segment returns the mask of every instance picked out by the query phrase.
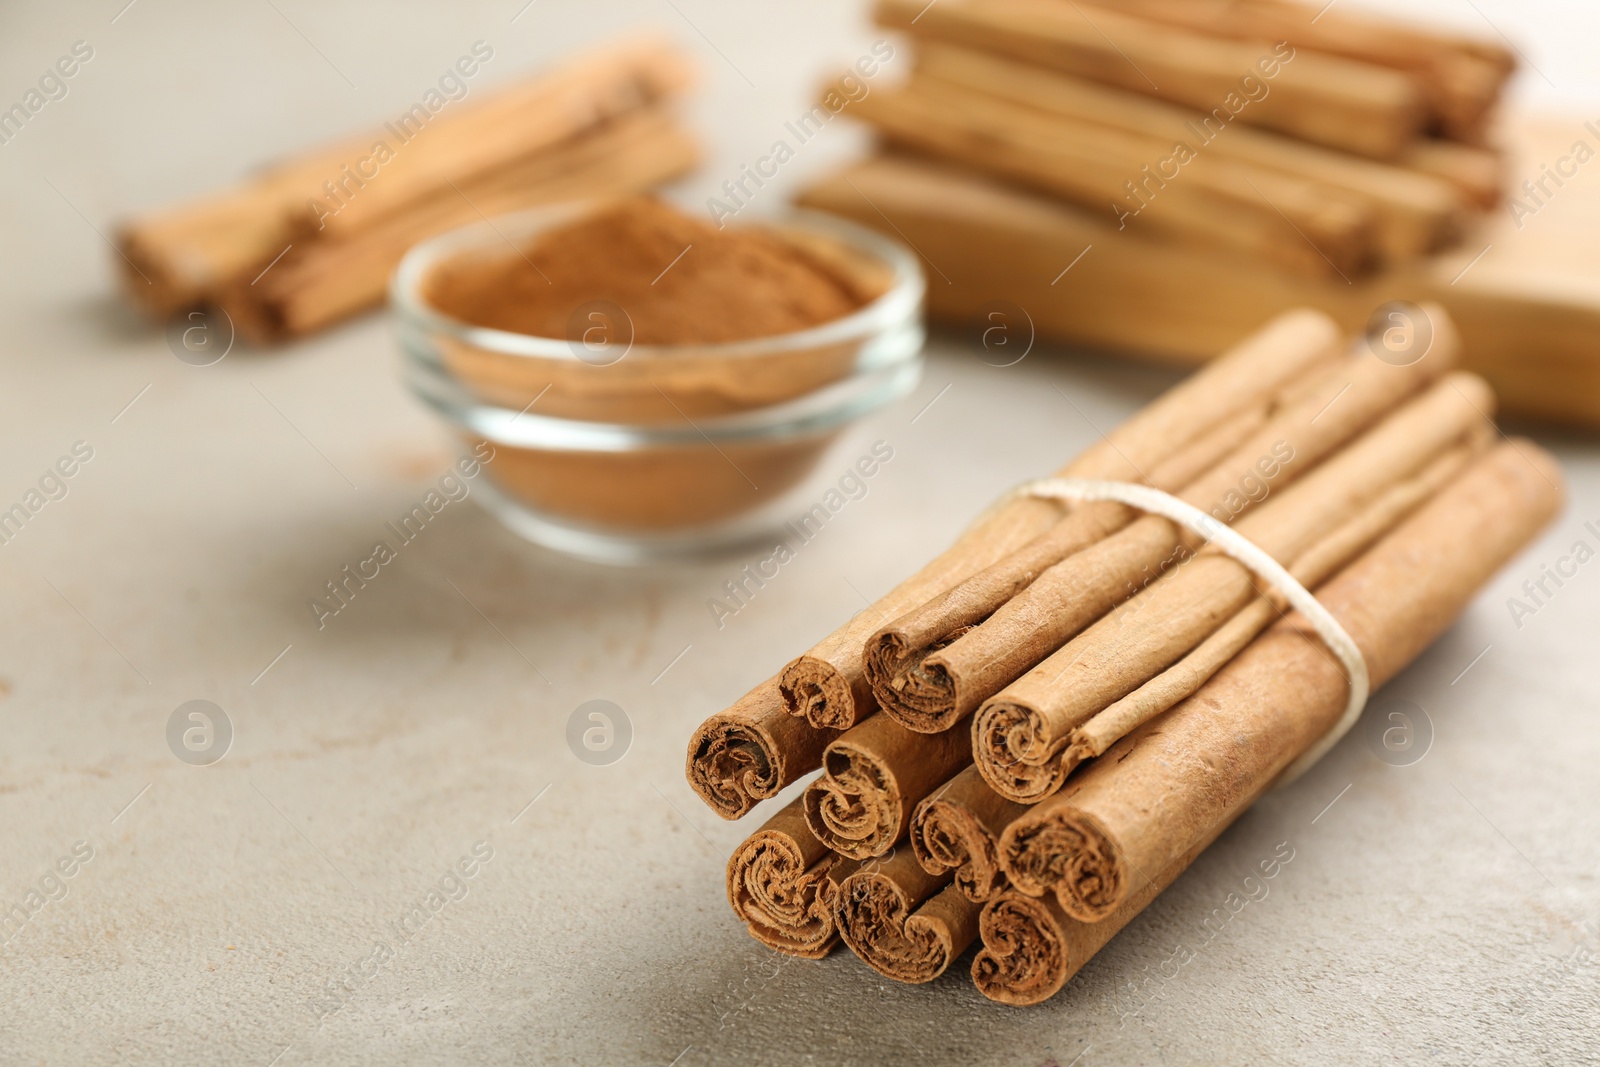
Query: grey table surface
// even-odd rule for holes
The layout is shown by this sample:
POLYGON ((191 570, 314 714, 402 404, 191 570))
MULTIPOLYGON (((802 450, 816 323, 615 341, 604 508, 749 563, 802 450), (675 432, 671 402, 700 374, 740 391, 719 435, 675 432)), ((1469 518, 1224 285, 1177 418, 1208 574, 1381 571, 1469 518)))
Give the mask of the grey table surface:
MULTIPOLYGON (((1425 711, 1432 743, 1417 763, 1387 765, 1357 730, 1303 780, 1263 800, 1052 1002, 1024 1011, 985 1002, 958 966, 928 988, 885 983, 845 952, 819 963, 786 961, 758 948, 731 918, 721 892, 724 858, 759 818, 728 825, 697 803, 680 772, 690 729, 936 552, 1000 489, 1053 467, 1174 380, 1170 374, 1043 348, 1004 370, 985 365, 968 337, 936 336, 918 394, 873 419, 853 448, 880 437, 895 451, 868 491, 720 628, 706 605, 744 560, 630 570, 576 563, 519 541, 473 504, 453 505, 322 630, 306 604, 443 474, 453 455, 442 431, 401 388, 387 321, 375 314, 275 353, 237 351, 213 367, 190 367, 112 297, 108 228, 123 214, 207 189, 268 158, 403 109, 478 39, 496 49, 484 81, 506 78, 630 24, 659 25, 703 57, 708 80, 691 110, 715 144, 704 172, 676 193, 693 206, 767 147, 825 69, 863 53, 875 38, 857 6, 669 1, 604 5, 515 0, 470 5, 98 2, 0 9, 0 103, 10 104, 80 39, 94 57, 0 154, 0 507, 19 501, 74 446, 93 455, 0 554, 0 904, 48 897, 0 947, 0 1063, 112 1064, 419 1062, 666 1064, 1407 1062, 1454 1065, 1600 1061, 1600 835, 1600 672, 1600 564, 1586 564, 1535 614, 1514 620, 1507 599, 1600 525, 1600 452, 1592 438, 1533 430, 1566 464, 1571 507, 1378 702, 1408 700, 1425 711), (234 731, 227 757, 205 768, 179 762, 166 741, 173 710, 195 698, 221 706, 234 731), (582 764, 564 740, 572 709, 599 697, 626 709, 634 737, 618 763, 582 764), (1285 841, 1294 854, 1263 897, 1233 911, 1243 876, 1285 841), (392 925, 443 882, 452 900, 408 936, 392 925), (445 877, 476 850, 471 880, 445 877)), ((1565 5, 1438 2, 1437 14, 1513 33, 1535 64, 1518 91, 1538 101, 1593 101, 1593 16, 1565 5)), ((861 149, 861 135, 840 126, 806 146, 756 206, 773 210, 796 183, 861 149)))

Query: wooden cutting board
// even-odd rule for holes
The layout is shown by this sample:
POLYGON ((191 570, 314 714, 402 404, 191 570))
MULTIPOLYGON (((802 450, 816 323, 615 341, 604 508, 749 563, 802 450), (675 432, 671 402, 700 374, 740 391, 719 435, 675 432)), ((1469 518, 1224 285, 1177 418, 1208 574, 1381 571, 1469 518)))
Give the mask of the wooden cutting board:
POLYGON ((1389 301, 1437 301, 1451 313, 1463 333, 1465 365, 1491 381, 1507 414, 1600 428, 1600 122, 1542 119, 1509 123, 1503 141, 1509 145, 1512 192, 1531 210, 1514 219, 1510 203, 1488 213, 1452 252, 1369 278, 1327 281, 1294 276, 1244 256, 1145 238, 1072 206, 965 170, 910 157, 877 157, 813 185, 801 195, 801 204, 853 218, 911 243, 926 261, 929 316, 944 323, 973 323, 1002 300, 1020 307, 1038 336, 1170 363, 1194 364, 1214 355, 1284 308, 1307 305, 1323 308, 1353 331, 1363 328, 1377 307, 1389 301), (1561 164, 1577 173, 1537 203, 1519 188, 1572 154, 1580 140, 1595 158, 1561 164))

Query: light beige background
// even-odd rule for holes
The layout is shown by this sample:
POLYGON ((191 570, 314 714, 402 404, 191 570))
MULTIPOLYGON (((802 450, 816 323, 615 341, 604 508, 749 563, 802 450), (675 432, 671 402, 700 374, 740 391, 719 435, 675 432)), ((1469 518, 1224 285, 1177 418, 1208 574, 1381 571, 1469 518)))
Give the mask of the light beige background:
MULTIPOLYGON (((869 491, 720 631, 705 605, 744 560, 630 571, 574 563, 519 542, 473 505, 454 505, 320 633, 305 602, 425 492, 452 458, 443 434, 399 386, 387 322, 375 315, 276 353, 235 352, 213 368, 190 368, 112 299, 107 230, 119 215, 213 187, 257 162, 400 111, 478 38, 496 48, 482 82, 505 79, 626 25, 656 24, 703 56, 707 77, 693 116, 716 148, 702 177, 679 192, 691 206, 771 143, 829 65, 853 60, 874 38, 855 4, 503 1, 496 4, 103 1, 0 10, 0 102, 8 105, 78 39, 96 55, 0 156, 0 507, 8 507, 80 439, 95 456, 0 555, 0 902, 17 903, 80 840, 95 856, 0 952, 0 1064, 601 1063, 605 1064, 1405 1062, 1454 1065, 1596 1061, 1600 931, 1598 561, 1517 628, 1505 600, 1600 521, 1600 455, 1591 439, 1539 433, 1567 464, 1574 502, 1549 535, 1506 570, 1461 623, 1383 695, 1423 706, 1435 732, 1430 752, 1410 768, 1381 764, 1358 731, 1300 783, 1260 803, 1057 999, 1032 1011, 1003 1009, 977 996, 960 965, 930 988, 884 983, 846 953, 813 965, 760 950, 730 918, 721 890, 725 855, 760 820, 722 824, 682 784, 683 747, 690 729, 893 583, 1010 483, 1048 471, 1169 383, 1169 375, 1040 348, 1014 368, 985 367, 968 337, 939 337, 922 388, 868 428, 896 451, 869 491), (633 748, 612 767, 582 765, 563 740, 568 713, 590 698, 613 699, 631 715, 633 748), (224 707, 237 733, 229 754, 208 769, 180 764, 164 741, 172 710, 199 697, 224 707), (467 893, 402 946, 388 926, 480 840, 494 849, 467 893), (1295 859, 1212 938, 1199 925, 1281 841, 1295 859), (320 1022, 312 1000, 383 939, 399 950, 320 1022)), ((1539 68, 1518 91, 1537 102, 1593 100, 1594 23, 1576 24, 1578 5, 1439 0, 1446 17, 1515 34, 1539 68)), ((841 124, 805 147, 756 207, 775 210, 788 187, 859 150, 863 140, 841 124)))

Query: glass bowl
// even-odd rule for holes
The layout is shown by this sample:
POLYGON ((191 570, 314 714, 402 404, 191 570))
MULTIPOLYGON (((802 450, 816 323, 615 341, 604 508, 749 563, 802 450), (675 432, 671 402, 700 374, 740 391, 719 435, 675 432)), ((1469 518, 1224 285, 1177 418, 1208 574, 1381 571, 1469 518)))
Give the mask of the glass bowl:
POLYGON ((461 257, 500 255, 603 205, 597 202, 541 208, 463 227, 415 246, 403 259, 392 282, 391 297, 408 385, 469 448, 485 441, 495 450, 485 468, 484 503, 516 533, 554 549, 606 562, 638 562, 732 548, 765 537, 782 519, 786 505, 849 426, 913 389, 921 373, 923 275, 913 254, 887 237, 832 216, 802 211, 760 224, 876 295, 850 315, 797 332, 716 344, 633 345, 627 313, 614 305, 576 308, 586 326, 571 341, 480 327, 451 317, 429 303, 425 286, 432 272, 461 257))

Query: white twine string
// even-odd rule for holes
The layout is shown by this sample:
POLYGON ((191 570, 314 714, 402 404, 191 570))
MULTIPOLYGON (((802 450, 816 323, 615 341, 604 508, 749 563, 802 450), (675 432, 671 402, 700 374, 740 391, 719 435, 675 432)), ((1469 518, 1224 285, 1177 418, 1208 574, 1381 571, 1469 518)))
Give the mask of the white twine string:
POLYGON ((1349 683, 1349 695, 1341 717, 1332 729, 1284 770, 1274 788, 1289 784, 1320 760, 1358 722, 1369 694, 1369 673, 1364 657, 1350 635, 1316 597, 1269 554, 1230 527, 1195 506, 1154 487, 1126 482, 1075 478, 1047 478, 1026 483, 1011 491, 997 506, 1022 497, 1071 501, 1113 501, 1161 516, 1187 528, 1267 582, 1309 620, 1321 639, 1342 663, 1349 683))

